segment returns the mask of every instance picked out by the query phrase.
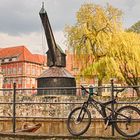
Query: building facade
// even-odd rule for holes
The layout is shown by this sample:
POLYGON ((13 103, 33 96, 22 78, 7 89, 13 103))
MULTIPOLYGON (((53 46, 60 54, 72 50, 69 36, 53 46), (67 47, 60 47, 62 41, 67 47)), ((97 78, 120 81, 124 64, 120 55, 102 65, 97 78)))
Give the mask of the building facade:
MULTIPOLYGON (((0 69, 0 89, 4 88, 3 87, 3 75, 1 70, 1 66, 0 69)), ((1 94, 1 90, 0 92, 1 94)), ((0 65, 1 65, 1 64, 0 63, 0 65)))
MULTIPOLYGON (((37 54, 33 54, 28 50, 26 46, 15 46, 17 47, 0 48, 0 61, 1 67, 0 65, 1 70, 0 74, 0 81, 1 79, 0 86, 2 88, 13 88, 13 83, 16 83, 16 87, 21 89, 28 88, 37 88, 37 79, 41 74, 45 70, 49 67, 46 66, 47 62, 47 57, 42 55, 37 54)), ((66 54, 66 68, 74 77, 79 77, 79 79, 77 78, 76 83, 77 81, 77 86, 82 85, 89 85, 89 83, 93 83, 93 79, 87 82, 86 79, 81 76, 79 76, 80 69, 79 66, 75 60, 75 55, 67 51, 66 54)))
POLYGON ((85 76, 81 75, 80 68, 81 68, 81 64, 76 61, 76 57, 75 54, 72 53, 68 51, 66 53, 66 68, 72 75, 76 77, 76 80, 77 86, 84 85, 84 86, 88 86, 92 84, 96 84, 96 77, 92 75, 89 75, 85 76))
POLYGON ((1 71, 3 76, 2 81, 2 88, 13 88, 13 83, 16 83, 17 88, 36 88, 37 86, 36 78, 47 68, 45 65, 46 61, 46 57, 42 55, 34 54, 33 54, 24 46, 18 46, 14 47, 4 48, 0 49, 0 55, 1 71))
MULTIPOLYGON (((4 88, 7 89, 13 88, 13 83, 16 83, 16 87, 20 89, 35 88, 37 88, 37 79, 43 72, 45 70, 49 67, 46 66, 47 62, 47 57, 42 55, 37 54, 33 54, 28 50, 26 46, 15 46, 17 47, 0 48, 0 89, 4 88)), ((81 75, 80 74, 80 67, 75 60, 75 55, 69 52, 66 52, 66 68, 75 78, 76 76, 76 84, 78 88, 81 85, 85 85, 83 86, 89 87, 90 85, 97 86, 97 82, 96 77, 92 76, 92 75, 88 77, 84 77, 81 75)), ((129 95, 125 94, 125 95, 133 97, 137 95, 133 89, 130 90, 126 91, 128 94, 129 95)), ((109 96, 110 94, 110 90, 106 88, 107 89, 103 89, 103 92, 105 96, 109 96)), ((108 84, 104 84, 103 86, 108 86, 108 84)), ((117 86, 122 86, 119 84, 117 84, 117 86)))

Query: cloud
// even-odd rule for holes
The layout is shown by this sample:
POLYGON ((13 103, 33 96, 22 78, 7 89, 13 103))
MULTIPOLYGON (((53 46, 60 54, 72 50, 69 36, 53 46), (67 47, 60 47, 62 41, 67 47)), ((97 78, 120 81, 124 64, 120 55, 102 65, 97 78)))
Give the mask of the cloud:
POLYGON ((123 14, 124 12, 123 18, 123 22, 124 28, 130 27, 132 25, 136 22, 140 20, 140 16, 139 12, 140 6, 140 0, 99 0, 100 2, 102 1, 102 3, 107 2, 117 8, 121 10, 122 10, 123 14))
MULTIPOLYGON (((33 53, 45 54, 48 49, 48 47, 45 35, 44 36, 44 32, 40 33, 41 32, 31 32, 33 33, 25 34, 20 34, 20 36, 15 36, 4 33, 0 33, 0 40, 1 38, 0 44, 0 48, 11 47, 23 45, 25 46, 33 53)), ((60 32, 54 32, 54 35, 57 43, 65 52, 66 48, 65 41, 65 36, 64 38, 63 32, 59 31, 60 32)))
MULTIPOLYGON (((1 38, 0 44, 0 48, 3 47, 8 47, 18 45, 25 45, 34 53, 38 52, 41 53, 44 50, 45 53, 47 47, 46 40, 43 36, 44 35, 44 31, 42 31, 42 24, 39 16, 39 12, 41 8, 42 4, 42 0, 0 0, 0 40, 1 38)), ((45 4, 45 8, 48 14, 49 18, 56 40, 56 41, 63 49, 64 50, 66 49, 65 40, 66 40, 63 34, 63 31, 65 27, 65 25, 70 25, 74 24, 76 19, 75 17, 76 13, 84 2, 91 2, 102 5, 102 6, 106 5, 107 2, 117 8, 121 9, 124 13, 124 17, 123 19, 124 23, 124 27, 128 27, 130 26, 140 19, 139 8, 140 10, 140 0, 44 0, 45 4)))
MULTIPOLYGON (((78 10, 83 3, 86 2, 93 2, 101 5, 105 5, 107 2, 118 8, 123 10, 125 13, 124 17, 125 21, 124 21, 127 26, 131 24, 133 23, 131 22, 138 20, 140 16, 138 9, 140 8, 140 0, 120 0, 122 1, 116 0, 59 0, 61 1, 55 0, 44 0, 45 2, 45 7, 49 17, 51 25, 52 25, 53 31, 62 31, 67 24, 74 24, 75 20, 75 15, 78 10)), ((0 0, 0 32, 7 33, 13 35, 17 35, 21 33, 40 32, 41 30, 41 24, 39 14, 40 8, 41 10, 42 1, 40 0, 23 0, 25 1, 17 0, 0 0)))
MULTIPOLYGON (((15 35, 22 33, 28 33, 33 32, 40 31, 41 25, 39 14, 39 12, 41 8, 42 2, 39 0, 26 0, 22 1, 18 0, 0 0, 0 16, 1 20, 0 25, 0 32, 6 33, 10 34, 15 35)), ((77 2, 73 2, 76 0, 70 0, 72 1, 66 0, 62 0, 58 2, 58 0, 47 0, 45 4, 46 11, 48 12, 48 15, 50 19, 51 24, 54 30, 61 30, 64 28, 65 24, 73 23, 74 19, 74 13, 76 9, 77 11, 77 6, 78 8, 81 2, 82 4, 82 0, 77 0, 77 2)))
POLYGON ((30 2, 26 0, 22 1, 16 0, 0 0, 0 16, 1 20, 0 25, 0 31, 4 33, 7 33, 12 35, 16 35, 22 33, 27 33, 37 31, 39 31, 40 27, 40 23, 39 18, 38 11, 37 11, 40 6, 38 3, 40 1, 36 0, 35 0, 31 2, 30 2), (38 8, 37 9, 37 4, 38 6, 38 8))
POLYGON ((19 36, 13 36, 8 34, 2 33, 0 33, 0 37, 1 39, 0 44, 0 48, 9 47, 17 46, 22 45, 23 45, 27 46, 30 51, 35 52, 40 52, 41 54, 41 49, 43 49, 39 47, 42 46, 41 41, 41 35, 38 33, 31 33, 27 35, 26 34, 22 34, 19 36))

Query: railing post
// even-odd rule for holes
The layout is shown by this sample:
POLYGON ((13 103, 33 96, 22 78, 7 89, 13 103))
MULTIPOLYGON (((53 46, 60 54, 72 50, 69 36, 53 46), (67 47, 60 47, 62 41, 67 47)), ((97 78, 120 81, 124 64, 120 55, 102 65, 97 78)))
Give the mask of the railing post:
MULTIPOLYGON (((112 117, 113 121, 112 126, 112 136, 116 135, 115 134, 115 130, 114 121, 114 103, 111 104, 112 113, 112 117)), ((111 80, 111 97, 113 101, 114 99, 114 82, 112 78, 111 80)))
POLYGON ((13 126, 13 133, 15 133, 16 125, 16 102, 15 104, 16 100, 16 83, 14 83, 13 86, 13 120, 12 118, 13 126))

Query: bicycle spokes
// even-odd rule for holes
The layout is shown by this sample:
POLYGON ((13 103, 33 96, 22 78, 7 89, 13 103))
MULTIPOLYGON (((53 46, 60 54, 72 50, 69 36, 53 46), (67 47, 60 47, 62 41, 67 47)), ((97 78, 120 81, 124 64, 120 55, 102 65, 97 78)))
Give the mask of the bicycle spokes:
POLYGON ((140 133, 140 127, 138 121, 140 121, 140 114, 139 110, 134 107, 129 106, 125 106, 127 107, 124 107, 117 112, 118 114, 116 116, 116 130, 121 134, 125 136, 134 136, 140 133))
POLYGON ((84 114, 86 113, 81 112, 78 116, 79 117, 75 116, 77 117, 74 117, 74 121, 76 125, 77 124, 81 123, 84 117, 84 114))
POLYGON ((84 108, 78 108, 74 110, 73 111, 69 116, 68 121, 68 126, 70 133, 74 135, 78 135, 86 131, 90 124, 90 121, 91 117, 89 113, 89 111, 88 111, 84 108))

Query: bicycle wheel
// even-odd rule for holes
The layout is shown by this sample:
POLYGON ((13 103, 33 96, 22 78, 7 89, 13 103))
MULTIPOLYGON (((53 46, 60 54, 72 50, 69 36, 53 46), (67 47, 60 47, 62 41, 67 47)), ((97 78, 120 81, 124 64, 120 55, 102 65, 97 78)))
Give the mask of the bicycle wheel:
POLYGON ((84 107, 78 107, 76 108, 69 114, 67 122, 67 127, 69 131, 72 135, 77 136, 84 134, 88 129, 91 123, 91 115, 88 109, 84 107))
POLYGON ((115 118, 116 122, 115 123, 115 127, 117 131, 117 132, 126 137, 134 137, 140 134, 140 110, 137 108, 133 106, 125 106, 121 107, 119 110, 118 108, 116 115, 115 113, 115 118))

